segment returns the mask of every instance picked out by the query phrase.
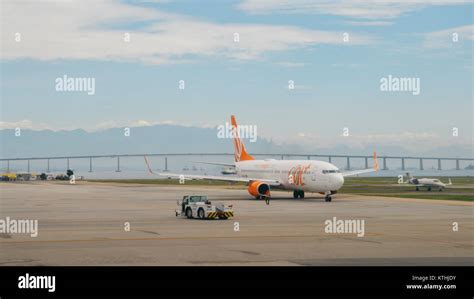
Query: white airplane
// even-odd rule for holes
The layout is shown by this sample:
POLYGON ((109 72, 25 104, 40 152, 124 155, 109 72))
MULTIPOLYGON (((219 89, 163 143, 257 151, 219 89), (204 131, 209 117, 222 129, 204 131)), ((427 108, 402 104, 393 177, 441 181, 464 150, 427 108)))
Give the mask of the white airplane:
POLYGON ((420 191, 420 187, 426 187, 427 191, 431 191, 432 188, 438 188, 439 191, 441 191, 448 186, 452 185, 451 178, 447 184, 442 182, 438 179, 426 178, 422 178, 420 179, 413 177, 408 173, 407 172, 407 176, 410 178, 403 184, 411 184, 416 186, 416 191, 420 191))
POLYGON ((258 199, 263 199, 270 198, 270 189, 280 189, 293 191, 293 198, 304 198, 306 192, 325 194, 325 200, 328 202, 332 200, 331 195, 336 193, 343 185, 344 181, 344 177, 377 171, 378 165, 375 151, 374 154, 374 167, 369 169, 342 172, 334 165, 328 162, 312 160, 277 160, 273 159, 257 160, 246 152, 244 144, 241 142, 235 117, 232 115, 231 120, 233 135, 235 161, 233 164, 227 163, 205 163, 208 164, 219 165, 229 167, 234 167, 237 173, 237 177, 221 176, 198 175, 163 173, 154 173, 149 164, 146 157, 144 157, 150 173, 169 178, 179 178, 182 183, 186 180, 212 180, 247 183, 249 194, 258 199))

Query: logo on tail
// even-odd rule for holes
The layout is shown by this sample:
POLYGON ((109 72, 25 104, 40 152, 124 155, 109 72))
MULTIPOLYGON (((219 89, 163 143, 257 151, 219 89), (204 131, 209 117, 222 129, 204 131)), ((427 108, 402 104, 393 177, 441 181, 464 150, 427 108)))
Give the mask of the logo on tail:
POLYGON ((237 124, 234 115, 231 116, 231 121, 233 133, 234 152, 235 158, 235 162, 237 162, 249 160, 254 160, 254 158, 246 152, 244 144, 242 143, 240 138, 237 124))

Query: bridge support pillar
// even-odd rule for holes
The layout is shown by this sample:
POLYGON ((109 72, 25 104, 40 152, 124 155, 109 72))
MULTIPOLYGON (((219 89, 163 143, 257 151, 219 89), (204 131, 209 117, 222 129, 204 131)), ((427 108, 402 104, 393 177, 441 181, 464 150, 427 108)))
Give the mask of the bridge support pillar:
POLYGON ((347 161, 346 165, 346 169, 349 170, 351 169, 350 166, 351 168, 350 163, 350 157, 346 157, 347 161))
POLYGON ((7 160, 7 173, 11 172, 10 171, 10 160, 7 160))
POLYGON ((47 159, 47 171, 45 172, 49 173, 50 171, 50 159, 47 159))
POLYGON ((368 163, 368 157, 365 157, 365 168, 368 169, 369 168, 368 163))
POLYGON ((387 160, 385 156, 383 159, 383 170, 388 170, 386 160, 387 160))
POLYGON ((168 160, 166 156, 165 159, 165 166, 164 171, 167 171, 165 172, 169 171, 168 166, 168 160))
POLYGON ((332 163, 332 156, 328 156, 328 159, 329 163, 332 163))
POLYGON ((424 170, 423 163, 423 159, 420 158, 419 161, 419 166, 420 170, 424 170))
POLYGON ((456 159, 456 170, 460 170, 460 163, 459 159, 456 159))
POLYGON ((67 158, 67 169, 65 170, 69 170, 70 168, 69 158, 67 158))
POLYGON ((405 159, 403 158, 401 158, 401 165, 403 172, 405 169, 405 159))
POLYGON ((90 159, 89 164, 89 172, 92 172, 92 157, 90 157, 89 161, 90 159))
POLYGON ((30 160, 28 160, 27 163, 27 171, 29 174, 30 170, 30 160))
POLYGON ((438 170, 442 170, 441 161, 441 159, 438 159, 438 170))
POLYGON ((120 165, 120 158, 121 157, 117 156, 117 167, 116 172, 121 172, 120 165))

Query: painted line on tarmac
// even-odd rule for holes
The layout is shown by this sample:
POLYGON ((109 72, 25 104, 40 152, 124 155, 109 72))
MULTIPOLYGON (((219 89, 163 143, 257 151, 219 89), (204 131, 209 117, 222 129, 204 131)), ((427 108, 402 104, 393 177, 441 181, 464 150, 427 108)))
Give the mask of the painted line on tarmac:
MULTIPOLYGON (((244 239, 267 238, 316 238, 327 237, 327 234, 322 234, 320 235, 273 235, 241 236, 220 236, 198 237, 194 237, 190 236, 186 237, 160 237, 138 238, 121 238, 99 239, 81 239, 59 240, 41 240, 35 241, 31 240, 17 241, 4 241, 0 242, 3 245, 12 244, 35 243, 55 243, 90 242, 127 241, 161 241, 184 240, 201 240, 224 239, 244 239)), ((347 237, 348 234, 341 234, 340 236, 336 235, 332 236, 338 239, 342 239, 342 237, 347 237)), ((371 233, 370 235, 373 236, 382 235, 382 234, 371 233)), ((358 237, 353 237, 356 239, 358 237)))

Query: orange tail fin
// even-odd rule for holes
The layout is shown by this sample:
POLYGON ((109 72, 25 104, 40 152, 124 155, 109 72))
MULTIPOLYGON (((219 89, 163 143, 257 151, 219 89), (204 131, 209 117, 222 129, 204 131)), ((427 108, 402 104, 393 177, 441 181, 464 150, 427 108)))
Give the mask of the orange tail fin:
POLYGON ((374 151, 374 158, 373 156, 374 162, 374 166, 373 166, 375 171, 378 171, 379 169, 378 161, 377 158, 377 154, 375 150, 374 151))
POLYGON ((234 115, 231 116, 231 121, 233 133, 234 151, 235 158, 235 162, 250 160, 254 160, 255 159, 246 152, 244 144, 241 142, 238 130, 238 128, 234 115))

